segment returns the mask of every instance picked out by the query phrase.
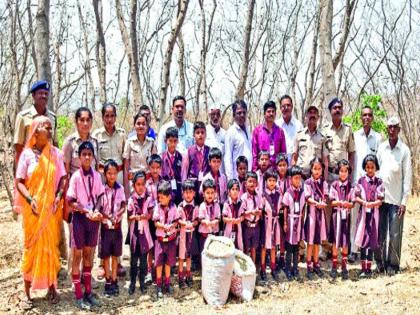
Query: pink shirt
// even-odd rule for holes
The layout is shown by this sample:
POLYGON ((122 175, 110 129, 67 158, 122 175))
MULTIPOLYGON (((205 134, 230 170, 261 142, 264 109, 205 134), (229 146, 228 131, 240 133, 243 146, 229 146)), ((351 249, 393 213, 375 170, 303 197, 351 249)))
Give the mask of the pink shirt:
MULTIPOLYGON (((168 207, 164 208, 163 208, 158 204, 156 204, 156 205, 153 212, 153 218, 152 216, 153 221, 158 222, 165 225, 174 223, 179 220, 180 216, 178 211, 175 205, 173 204, 168 207)), ((177 232, 177 230, 174 226, 169 231, 165 233, 166 232, 162 229, 156 228, 156 236, 159 237, 164 237, 172 235, 172 234, 177 232)))
POLYGON ((248 214, 244 214, 248 211, 257 210, 262 210, 263 208, 263 201, 260 195, 256 193, 255 195, 251 195, 249 192, 245 192, 241 197, 241 201, 242 201, 240 213, 242 215, 244 215, 245 220, 247 220, 251 222, 256 222, 260 219, 260 215, 248 214))
POLYGON ((91 168, 89 174, 84 176, 82 169, 77 170, 79 171, 74 172, 70 180, 69 187, 67 193, 67 199, 76 199, 82 206, 86 206, 90 203, 97 204, 98 198, 104 191, 104 187, 102 183, 100 174, 91 168))
MULTIPOLYGON (((214 202, 210 204, 208 204, 204 201, 205 202, 202 202, 199 208, 198 215, 200 220, 207 220, 211 221, 216 219, 220 221, 221 211, 218 202, 214 202)), ((198 232, 202 233, 217 233, 219 230, 219 225, 218 223, 214 225, 208 225, 200 224, 198 232)))
POLYGON ((203 184, 206 179, 210 179, 214 181, 216 185, 216 196, 217 202, 221 203, 222 204, 226 201, 227 195, 227 179, 225 175, 219 172, 217 179, 215 177, 211 172, 208 172, 203 178, 201 183, 200 190, 200 194, 204 194, 202 188, 203 184))
POLYGON ((120 211, 122 204, 123 206, 126 202, 124 190, 120 184, 116 183, 112 189, 106 183, 104 186, 104 193, 101 199, 101 213, 102 213, 112 218, 115 218, 117 213, 120 211))
POLYGON ((152 178, 148 178, 146 182, 146 189, 149 195, 156 203, 157 199, 157 186, 159 182, 161 179, 156 183, 154 182, 152 178))

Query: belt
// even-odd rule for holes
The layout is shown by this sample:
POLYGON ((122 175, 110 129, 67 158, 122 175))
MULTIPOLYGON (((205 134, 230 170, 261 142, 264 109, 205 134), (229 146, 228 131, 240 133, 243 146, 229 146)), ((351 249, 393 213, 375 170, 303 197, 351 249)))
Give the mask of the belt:
POLYGON ((168 236, 162 237, 158 236, 157 238, 160 242, 164 242, 164 243, 174 240, 176 237, 176 233, 172 233, 174 234, 168 236))
POLYGON ((248 227, 252 228, 256 227, 256 224, 258 223, 254 222, 246 221, 247 228, 248 227))

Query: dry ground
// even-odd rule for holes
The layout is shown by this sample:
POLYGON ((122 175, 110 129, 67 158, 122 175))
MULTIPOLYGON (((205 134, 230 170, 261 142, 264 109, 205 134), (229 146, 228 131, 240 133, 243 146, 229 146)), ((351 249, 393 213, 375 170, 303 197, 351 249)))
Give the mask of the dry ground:
MULTIPOLYGON (((97 290, 103 306, 96 312, 106 314, 194 314, 198 313, 261 314, 285 314, 292 313, 331 314, 420 314, 420 198, 411 198, 409 204, 404 227, 402 273, 390 278, 383 275, 368 280, 356 281, 356 276, 359 266, 351 266, 351 280, 344 282, 340 280, 333 282, 327 277, 323 279, 310 282, 286 282, 283 274, 280 284, 270 283, 265 287, 257 287, 256 299, 246 304, 231 297, 223 309, 215 309, 205 304, 200 292, 200 279, 198 275, 194 278, 194 288, 181 291, 176 288, 173 296, 157 302, 153 298, 154 288, 149 288, 147 296, 141 296, 137 291, 133 298, 129 297, 124 288, 118 298, 108 299, 102 296, 103 282, 97 290)), ((19 304, 23 289, 19 266, 21 256, 22 240, 21 223, 12 219, 9 206, 3 190, 0 195, 0 313, 22 314, 19 304)), ((35 307, 30 314, 68 314, 79 313, 74 305, 70 280, 60 281, 59 290, 62 302, 55 306, 50 306, 45 299, 45 292, 35 292, 35 307)), ((124 265, 128 266, 128 261, 124 260, 124 265)), ((326 263, 323 268, 330 268, 326 263)))

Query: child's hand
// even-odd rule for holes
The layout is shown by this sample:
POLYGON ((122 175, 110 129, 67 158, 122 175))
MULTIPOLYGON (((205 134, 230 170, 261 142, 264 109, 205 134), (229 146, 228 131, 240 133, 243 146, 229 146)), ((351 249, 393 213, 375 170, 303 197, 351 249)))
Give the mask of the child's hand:
POLYGON ((343 204, 344 207, 348 209, 354 208, 353 207, 353 203, 347 201, 346 200, 343 204))
POLYGON ((320 209, 324 209, 328 206, 327 205, 325 202, 321 201, 322 202, 317 202, 316 207, 320 209))
POLYGON ((284 231, 287 232, 288 230, 288 225, 286 224, 284 224, 284 231))

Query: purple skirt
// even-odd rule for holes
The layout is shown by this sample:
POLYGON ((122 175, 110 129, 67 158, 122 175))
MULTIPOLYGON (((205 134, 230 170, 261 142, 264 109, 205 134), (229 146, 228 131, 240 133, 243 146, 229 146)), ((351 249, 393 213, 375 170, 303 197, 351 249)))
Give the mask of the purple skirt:
POLYGON ((329 237, 329 242, 334 244, 338 248, 343 248, 349 246, 350 238, 350 216, 347 214, 345 219, 342 219, 340 212, 337 208, 333 208, 332 213, 330 224, 329 237))
POLYGON ((177 240, 175 239, 173 240, 168 242, 164 242, 157 240, 156 239, 154 248, 155 260, 155 267, 163 266, 165 264, 172 266, 175 266, 176 262, 177 246, 176 242, 177 240))

